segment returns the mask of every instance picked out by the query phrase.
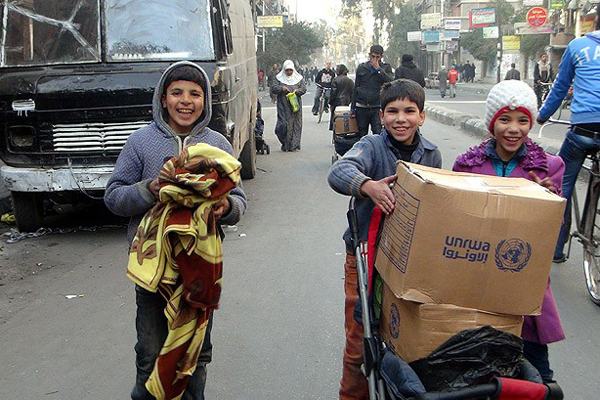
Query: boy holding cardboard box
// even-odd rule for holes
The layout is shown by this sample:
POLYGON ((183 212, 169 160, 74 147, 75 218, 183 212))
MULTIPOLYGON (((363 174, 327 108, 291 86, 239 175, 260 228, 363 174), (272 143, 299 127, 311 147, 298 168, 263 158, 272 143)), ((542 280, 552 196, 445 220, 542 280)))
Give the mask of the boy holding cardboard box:
MULTIPOLYGON (((492 137, 458 157, 452 170, 507 177, 520 177, 534 181, 560 195, 563 175, 565 167, 561 158, 546 153, 536 144, 528 138, 537 110, 537 99, 532 89, 522 81, 508 80, 495 85, 489 93, 486 102, 486 122, 492 137)), ((565 337, 550 286, 549 280, 543 302, 541 315, 535 317, 525 316, 522 333, 525 357, 537 368, 545 381, 552 381, 553 373, 549 366, 547 344, 564 339, 565 337)))
MULTIPOLYGON (((360 238, 366 241, 371 212, 376 204, 386 214, 392 213, 394 207, 395 199, 390 189, 390 184, 396 181, 396 162, 401 160, 433 167, 440 168, 442 163, 440 152, 435 144, 431 143, 422 136, 419 129, 425 119, 424 103, 425 93, 420 85, 411 80, 402 79, 384 84, 380 94, 381 106, 380 116, 384 127, 379 135, 366 135, 337 162, 332 166, 328 176, 328 181, 333 190, 341 194, 357 197, 356 207, 360 238)), ((353 318, 354 307, 358 298, 356 260, 350 239, 350 233, 347 229, 343 236, 346 244, 345 283, 345 319, 346 341, 343 360, 343 372, 339 396, 340 400, 369 398, 367 381, 360 369, 363 359, 363 334, 362 329, 353 318)))

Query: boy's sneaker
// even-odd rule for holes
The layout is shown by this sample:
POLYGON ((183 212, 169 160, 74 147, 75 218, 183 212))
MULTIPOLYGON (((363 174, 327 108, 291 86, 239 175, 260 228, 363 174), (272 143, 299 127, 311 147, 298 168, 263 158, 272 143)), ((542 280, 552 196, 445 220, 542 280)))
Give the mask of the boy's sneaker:
POLYGON ((559 256, 560 257, 556 257, 553 259, 553 263, 559 264, 560 263, 564 263, 567 259, 566 255, 564 253, 559 256))

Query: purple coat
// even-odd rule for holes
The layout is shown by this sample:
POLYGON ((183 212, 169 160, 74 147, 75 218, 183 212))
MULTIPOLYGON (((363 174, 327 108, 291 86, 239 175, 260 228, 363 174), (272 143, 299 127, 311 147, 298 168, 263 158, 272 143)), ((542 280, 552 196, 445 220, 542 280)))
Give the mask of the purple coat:
MULTIPOLYGON (((550 343, 562 340, 565 336, 550 285, 549 280, 543 301, 541 315, 533 317, 525 316, 522 332, 523 339, 542 344, 550 343)), ((529 171, 533 171, 542 179, 550 177, 559 194, 562 194, 562 182, 565 166, 563 160, 559 157, 548 154, 539 146, 529 139, 525 143, 527 151, 525 156, 508 176, 513 177, 520 177, 530 180, 529 171)), ((486 151, 489 141, 485 141, 478 146, 472 148, 457 158, 453 167, 454 171, 474 173, 495 176, 496 172, 491 160, 486 151)))

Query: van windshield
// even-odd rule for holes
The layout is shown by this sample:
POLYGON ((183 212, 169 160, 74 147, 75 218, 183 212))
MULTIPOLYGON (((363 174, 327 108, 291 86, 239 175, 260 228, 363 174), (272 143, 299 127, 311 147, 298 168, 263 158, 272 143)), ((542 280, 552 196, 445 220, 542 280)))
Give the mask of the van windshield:
POLYGON ((211 26, 210 9, 209 0, 106 0, 106 36, 108 53, 107 61, 174 60, 190 59, 197 60, 211 60, 215 58, 211 26))
POLYGON ((100 60, 99 9, 98 0, 15 0, 0 2, 0 19, 2 29, 0 33, 0 66, 43 65, 65 63, 92 62, 100 60))
POLYGON ((210 0, 36 0, 0 0, 0 67, 64 64, 73 64, 103 61, 100 30, 100 13, 104 12, 106 62, 129 62, 155 60, 214 60, 215 55, 211 25, 210 0))

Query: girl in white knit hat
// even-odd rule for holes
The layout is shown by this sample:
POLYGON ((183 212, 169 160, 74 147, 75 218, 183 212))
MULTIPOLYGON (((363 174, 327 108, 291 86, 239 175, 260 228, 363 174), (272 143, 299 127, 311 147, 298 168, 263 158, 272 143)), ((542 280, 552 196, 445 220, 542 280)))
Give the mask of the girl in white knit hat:
MULTIPOLYGON (((537 99, 533 90, 525 82, 514 80, 507 80, 499 83, 492 88, 487 96, 485 121, 492 137, 458 157, 455 162, 453 170, 457 171, 509 177, 520 177, 534 181, 560 195, 565 165, 561 158, 549 154, 527 137, 537 113, 537 99)), ((544 381, 553 381, 553 372, 550 368, 548 356, 548 343, 561 340, 565 337, 549 282, 543 302, 541 315, 535 317, 525 316, 521 335, 524 340, 524 355, 539 371, 544 381)))

